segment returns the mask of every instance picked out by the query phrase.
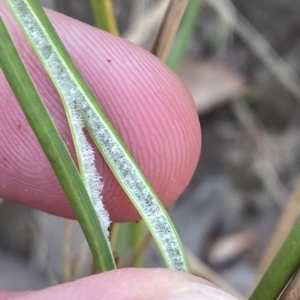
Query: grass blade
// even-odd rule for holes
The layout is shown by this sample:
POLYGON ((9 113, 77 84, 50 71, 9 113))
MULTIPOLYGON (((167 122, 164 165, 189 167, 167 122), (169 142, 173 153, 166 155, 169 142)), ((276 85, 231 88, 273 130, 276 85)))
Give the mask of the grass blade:
POLYGON ((142 244, 146 236, 146 229, 145 225, 143 221, 136 222, 132 222, 117 224, 118 228, 113 249, 118 255, 119 259, 118 266, 123 267, 143 267, 144 260, 143 259, 143 255, 139 255, 139 257, 136 257, 135 254, 142 244))
POLYGON ((99 271, 107 271, 115 268, 114 259, 101 227, 100 223, 79 173, 68 151, 50 116, 39 95, 13 43, 1 17, 0 19, 0 64, 5 76, 13 91, 28 121, 44 151, 63 189, 71 204, 86 237, 96 262, 99 271))
POLYGON ((101 29, 111 33, 117 35, 119 34, 113 9, 113 4, 111 0, 90 0, 90 2, 92 9, 96 26, 101 29))
POLYGON ((55 85, 62 99, 67 102, 72 102, 72 105, 76 106, 89 132, 98 148, 120 184, 139 212, 144 220, 157 243, 168 267, 175 270, 189 271, 189 267, 183 247, 176 231, 166 211, 162 205, 153 189, 141 171, 123 142, 80 74, 59 38, 52 25, 37 1, 23 0, 5 0, 9 5, 40 59, 55 85))
POLYGON ((297 221, 296 225, 281 248, 264 275, 256 288, 249 299, 250 300, 272 300, 277 299, 292 276, 297 269, 300 265, 300 221, 297 221))
POLYGON ((185 55, 188 48, 189 43, 195 30, 200 13, 205 1, 203 0, 190 0, 188 5, 183 16, 179 29, 174 40, 173 46, 170 52, 169 56, 167 60, 167 64, 170 68, 176 72, 178 72, 185 55))

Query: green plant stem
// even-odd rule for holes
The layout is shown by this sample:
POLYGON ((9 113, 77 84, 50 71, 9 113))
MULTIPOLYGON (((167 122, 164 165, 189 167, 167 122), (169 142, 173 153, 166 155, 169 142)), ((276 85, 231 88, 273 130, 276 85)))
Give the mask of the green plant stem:
POLYGON ((113 34, 117 35, 119 34, 113 9, 113 4, 111 0, 90 0, 96 26, 101 29, 113 34))
MULTIPOLYGON (((134 222, 131 222, 129 227, 130 235, 130 243, 132 251, 131 253, 134 253, 140 246, 144 240, 145 236, 145 225, 143 221, 139 221, 138 223, 134 222)), ((144 263, 143 255, 142 255, 137 259, 135 261, 130 267, 142 267, 144 263)))
POLYGON ((91 203, 91 201, 79 173, 74 163, 70 154, 40 97, 24 65, 22 60, 17 51, 1 17, 0 18, 0 64, 5 76, 29 123, 48 159, 66 195, 70 202, 89 244, 99 271, 107 271, 115 268, 114 258, 101 228, 98 217, 91 203))
POLYGON ((190 0, 183 17, 178 31, 174 40, 173 45, 167 60, 167 64, 173 71, 178 72, 187 50, 191 39, 195 30, 200 13, 205 1, 203 0, 190 0))
POLYGON ((250 300, 276 300, 279 296, 288 282, 291 278, 294 273, 300 265, 300 220, 296 222, 296 223, 290 234, 286 240, 264 275, 261 280, 249 299, 250 300))
POLYGON ((119 266, 124 267, 143 267, 143 259, 142 255, 137 259, 135 259, 133 264, 130 265, 127 263, 132 261, 132 256, 144 241, 146 231, 145 225, 143 221, 139 221, 138 223, 134 222, 131 222, 118 224, 118 231, 116 235, 116 241, 113 249, 118 253, 120 257, 119 266))

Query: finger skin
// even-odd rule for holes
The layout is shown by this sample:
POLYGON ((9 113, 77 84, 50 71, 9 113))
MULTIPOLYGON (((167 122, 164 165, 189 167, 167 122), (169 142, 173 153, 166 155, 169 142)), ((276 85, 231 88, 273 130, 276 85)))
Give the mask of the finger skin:
POLYGON ((236 300, 231 296, 205 280, 182 272, 171 271, 166 269, 120 269, 84 278, 73 282, 55 286, 39 291, 34 292, 16 293, 0 291, 0 300, 58 300, 62 299, 67 300, 92 300, 96 299, 129 300, 151 300, 156 299, 161 300, 166 299, 173 300, 177 299, 220 300, 236 300), (198 297, 192 298, 185 296, 191 294, 198 297))
MULTIPOLYGON (((188 183, 193 173, 199 157, 201 136, 198 119, 191 96, 176 75, 149 53, 130 43, 55 12, 47 11, 49 17, 82 74, 131 152, 164 204, 168 206, 178 197, 188 183)), ((74 214, 49 164, 8 85, 2 73, 0 73, 0 89, 1 93, 0 104, 0 197, 22 203, 49 213, 72 218, 74 214)), ((67 123, 60 100, 53 86, 23 36, 4 3, 0 0, 0 12, 11 33, 37 87, 63 138, 74 156, 74 151, 67 123)), ((97 167, 104 180, 104 203, 110 214, 113 221, 126 221, 138 218, 138 214, 118 184, 101 156, 97 154, 96 161, 97 167)))

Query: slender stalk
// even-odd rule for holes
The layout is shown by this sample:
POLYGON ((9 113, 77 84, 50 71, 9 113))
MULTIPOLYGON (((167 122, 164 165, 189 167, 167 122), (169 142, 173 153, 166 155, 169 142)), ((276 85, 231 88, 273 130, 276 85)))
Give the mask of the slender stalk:
POLYGON ((145 236, 145 225, 143 221, 139 221, 138 223, 134 222, 130 222, 126 223, 118 224, 118 230, 115 244, 113 249, 118 253, 120 257, 119 266, 122 267, 143 267, 143 260, 142 253, 133 259, 132 256, 136 254, 137 251, 143 243, 145 236))
POLYGON ((111 33, 117 35, 119 34, 117 26, 115 17, 114 15, 113 4, 111 0, 90 0, 90 2, 92 9, 96 26, 101 29, 111 33))
POLYGON ((99 271, 107 271, 115 268, 114 260, 109 245, 106 241, 106 237, 103 232, 98 218, 82 180, 80 175, 64 143, 38 93, 11 39, 2 19, 0 17, 0 64, 3 72, 31 127, 43 149, 66 195, 70 202, 89 244, 99 271))
POLYGON ((167 213, 155 192, 143 174, 130 153, 80 74, 70 57, 50 22, 38 2, 34 0, 6 0, 27 37, 54 83, 63 101, 69 102, 79 113, 88 131, 102 155, 120 184, 139 212, 144 220, 157 243, 168 267, 176 270, 189 271, 189 267, 183 247, 176 231, 167 213))
POLYGON ((174 41, 173 46, 170 52, 169 56, 167 60, 167 65, 173 70, 177 72, 179 69, 186 53, 190 41, 195 30, 200 13, 202 8, 204 4, 204 0, 190 0, 183 17, 178 31, 174 41))
POLYGON ((277 299, 292 276, 297 269, 300 265, 300 219, 293 229, 281 248, 278 253, 251 296, 248 300, 273 300, 277 299))
POLYGON ((163 61, 165 61, 167 58, 170 50, 179 25, 182 17, 188 4, 188 0, 170 0, 168 7, 161 24, 157 35, 151 50, 152 55, 153 54, 163 61))

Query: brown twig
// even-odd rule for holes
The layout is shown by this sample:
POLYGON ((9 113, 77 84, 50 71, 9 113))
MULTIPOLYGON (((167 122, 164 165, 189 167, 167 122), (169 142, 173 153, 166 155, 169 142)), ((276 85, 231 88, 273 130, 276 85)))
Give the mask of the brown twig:
POLYGON ((272 148, 272 141, 267 135, 262 125, 257 117, 251 111, 245 102, 240 101, 236 101, 232 103, 232 109, 242 128, 246 132, 249 143, 253 148, 253 152, 257 152, 257 156, 254 161, 253 167, 257 174, 263 182, 266 189, 278 205, 282 206, 284 198, 285 200, 289 194, 281 182, 278 175, 272 159, 273 154, 271 150, 272 148))
POLYGON ((300 102, 300 78, 296 72, 292 68, 272 47, 266 40, 252 25, 235 7, 230 1, 218 0, 206 0, 209 5, 228 20, 230 19, 230 23, 229 25, 245 42, 254 53, 265 64, 268 69, 287 90, 300 102))
POLYGON ((131 24, 131 25, 123 37, 128 40, 136 44, 141 45, 157 30, 159 22, 163 19, 164 14, 168 6, 168 0, 160 0, 146 13, 142 15, 139 19, 140 21, 131 24))
POLYGON ((71 220, 65 220, 65 224, 64 229, 62 252, 63 264, 63 276, 64 282, 67 282, 72 280, 72 272, 70 262, 71 261, 70 254, 70 247, 71 239, 73 228, 73 221, 71 220))
POLYGON ((245 298, 241 295, 232 287, 216 272, 207 265, 201 261, 198 257, 186 248, 185 249, 186 253, 190 264, 192 273, 197 276, 204 278, 210 281, 221 288, 237 298, 237 299, 241 300, 245 300, 245 298))
POLYGON ((182 17, 188 3, 188 0, 170 0, 169 5, 165 14, 157 35, 151 50, 152 55, 153 54, 163 61, 167 59, 168 55, 178 28, 182 17))

